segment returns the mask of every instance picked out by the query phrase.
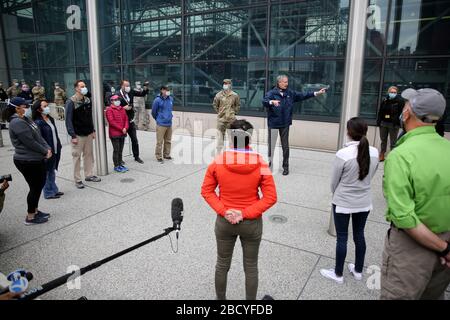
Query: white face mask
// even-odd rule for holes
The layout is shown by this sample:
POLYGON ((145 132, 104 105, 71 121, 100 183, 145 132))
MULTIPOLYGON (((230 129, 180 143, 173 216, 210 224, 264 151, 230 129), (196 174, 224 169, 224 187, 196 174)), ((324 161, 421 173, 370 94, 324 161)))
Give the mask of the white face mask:
POLYGON ((47 108, 46 106, 42 112, 42 114, 47 115, 49 115, 51 111, 50 109, 51 108, 47 106, 47 108))
POLYGON ((116 91, 114 87, 111 88, 111 93, 115 93, 115 91, 116 91))
POLYGON ((61 88, 59 86, 55 86, 56 90, 57 89, 61 88))
POLYGON ((121 104, 121 102, 119 101, 115 101, 113 102, 114 106, 119 107, 121 104))
POLYGON ((226 90, 230 90, 230 85, 223 85, 223 90, 228 91, 226 90))
POLYGON ((25 112, 24 116, 30 119, 32 118, 32 112, 31 108, 27 108, 25 112))
POLYGON ((85 96, 86 94, 87 96, 88 91, 89 90, 85 87, 81 89, 81 94, 85 96))
POLYGON ((142 87, 141 85, 137 85, 136 87, 139 91, 142 87))
POLYGON ((167 97, 171 96, 171 92, 169 91, 167 91, 166 94, 167 97))
POLYGON ((128 93, 131 91, 131 87, 125 87, 125 92, 128 93))

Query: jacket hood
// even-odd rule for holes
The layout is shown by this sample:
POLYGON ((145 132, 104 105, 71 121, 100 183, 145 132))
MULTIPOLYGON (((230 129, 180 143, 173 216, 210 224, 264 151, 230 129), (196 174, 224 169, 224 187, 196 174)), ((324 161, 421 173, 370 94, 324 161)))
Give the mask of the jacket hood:
POLYGON ((261 168, 261 159, 259 154, 249 149, 245 150, 232 150, 226 151, 220 155, 216 159, 216 163, 222 165, 229 171, 239 174, 245 175, 250 174, 257 170, 261 168))

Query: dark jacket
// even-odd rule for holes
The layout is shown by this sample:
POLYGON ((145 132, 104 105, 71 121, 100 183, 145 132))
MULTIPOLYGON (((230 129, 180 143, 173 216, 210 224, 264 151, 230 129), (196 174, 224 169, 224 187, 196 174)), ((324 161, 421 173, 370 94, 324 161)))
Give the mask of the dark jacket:
POLYGON ((18 95, 18 97, 20 97, 26 100, 27 101, 28 101, 32 102, 34 99, 31 91, 25 92, 26 91, 21 91, 18 95))
POLYGON ((137 91, 133 89, 128 94, 128 96, 129 102, 126 98, 126 92, 125 94, 122 90, 116 91, 116 93, 115 94, 119 96, 121 100, 121 107, 125 107, 129 105, 132 107, 131 110, 127 110, 126 112, 130 123, 133 122, 135 115, 135 111, 133 103, 134 103, 134 97, 145 97, 149 92, 149 90, 150 89, 146 88, 142 90, 144 91, 137 91))
POLYGON ((65 106, 66 112, 66 125, 68 134, 74 139, 78 136, 88 136, 95 132, 94 127, 93 121, 92 106, 91 100, 87 97, 83 97, 83 100, 78 99, 76 95, 75 95, 68 99, 65 106))
POLYGON ((45 159, 50 147, 43 138, 39 129, 35 122, 25 117, 21 118, 16 115, 13 115, 9 125, 9 131, 11 142, 15 149, 14 159, 24 161, 41 161, 45 159))
POLYGON ((391 100, 388 96, 385 97, 380 106, 377 118, 377 126, 380 126, 382 122, 390 123, 395 126, 400 127, 400 116, 402 112, 405 102, 403 98, 398 94, 397 97, 391 100))
POLYGON ((6 101, 8 98, 8 96, 6 92, 3 88, 0 88, 0 101, 6 101))
POLYGON ((47 162, 48 168, 54 168, 58 171, 59 162, 60 162, 62 146, 60 141, 54 119, 50 116, 49 119, 55 128, 55 130, 57 141, 57 146, 54 145, 53 134, 50 126, 42 118, 34 120, 38 126, 41 132, 41 134, 44 139, 51 148, 53 155, 47 162))
POLYGON ((267 109, 268 117, 268 127, 272 129, 273 128, 283 128, 292 125, 293 114, 294 108, 294 103, 308 99, 314 97, 314 93, 309 93, 305 94, 288 89, 283 92, 282 96, 280 88, 274 88, 268 92, 265 96, 263 100, 263 106, 267 109), (282 102, 279 107, 274 106, 269 103, 272 100, 278 100, 282 102))

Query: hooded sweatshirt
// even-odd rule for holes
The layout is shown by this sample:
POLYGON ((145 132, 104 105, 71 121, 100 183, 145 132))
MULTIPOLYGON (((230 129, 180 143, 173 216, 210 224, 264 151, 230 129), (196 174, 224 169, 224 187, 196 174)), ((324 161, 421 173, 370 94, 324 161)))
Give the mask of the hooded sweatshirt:
POLYGON ((267 164, 260 155, 249 149, 243 150, 236 150, 234 149, 223 153, 217 156, 215 160, 208 167, 201 190, 202 195, 206 201, 216 212, 219 216, 225 216, 227 210, 232 209, 241 210, 243 214, 243 218, 249 220, 261 218, 262 214, 275 204, 277 200, 277 192, 272 174, 267 164), (219 187, 219 194, 216 193, 216 187, 219 187), (261 189, 262 197, 258 194, 261 189))

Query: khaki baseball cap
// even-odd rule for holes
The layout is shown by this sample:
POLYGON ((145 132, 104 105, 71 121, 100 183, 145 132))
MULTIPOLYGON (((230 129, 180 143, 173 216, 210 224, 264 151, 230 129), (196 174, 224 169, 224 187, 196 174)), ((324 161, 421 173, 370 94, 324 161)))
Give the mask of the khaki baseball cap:
POLYGON ((442 94, 436 90, 428 88, 416 90, 410 88, 403 91, 401 96, 405 99, 408 100, 414 113, 418 118, 424 122, 430 123, 437 122, 443 115, 445 111, 446 107, 446 101, 442 94))
POLYGON ((230 79, 225 79, 224 78, 223 83, 232 84, 232 80, 230 79))

